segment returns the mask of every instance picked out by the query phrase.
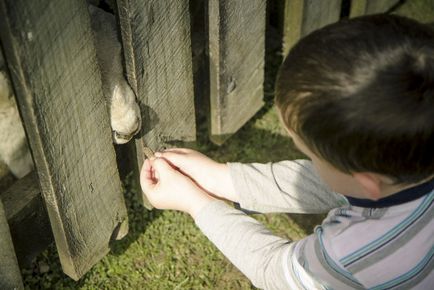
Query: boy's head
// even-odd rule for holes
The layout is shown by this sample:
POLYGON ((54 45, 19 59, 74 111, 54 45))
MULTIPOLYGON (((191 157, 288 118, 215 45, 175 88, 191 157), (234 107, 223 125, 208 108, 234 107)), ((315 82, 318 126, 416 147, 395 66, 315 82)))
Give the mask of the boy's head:
MULTIPOLYGON (((331 165, 330 169, 356 178, 365 190, 379 182, 388 183, 402 186, 421 182, 434 176, 434 30, 415 21, 402 17, 390 15, 371 15, 344 21, 330 25, 314 32, 303 39, 291 50, 280 71, 276 87, 276 103, 284 124, 299 145, 324 164, 331 165)), ((359 197, 380 198, 381 194, 363 194, 359 197)), ((333 186, 332 175, 328 181, 333 186)))

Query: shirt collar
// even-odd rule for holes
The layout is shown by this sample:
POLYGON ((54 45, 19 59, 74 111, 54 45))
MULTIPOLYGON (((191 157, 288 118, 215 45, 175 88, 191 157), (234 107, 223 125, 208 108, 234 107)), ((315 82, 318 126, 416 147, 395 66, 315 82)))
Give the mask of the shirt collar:
POLYGON ((409 202, 417 199, 429 193, 434 190, 434 178, 429 181, 410 188, 405 189, 396 193, 392 195, 378 200, 362 199, 351 197, 346 196, 349 203, 353 206, 368 208, 381 208, 394 206, 409 202))

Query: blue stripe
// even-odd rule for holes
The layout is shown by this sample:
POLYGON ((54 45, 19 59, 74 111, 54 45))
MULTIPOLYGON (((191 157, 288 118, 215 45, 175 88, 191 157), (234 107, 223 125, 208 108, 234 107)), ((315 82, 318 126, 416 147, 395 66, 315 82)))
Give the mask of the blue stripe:
POLYGON ((400 284, 409 280, 415 276, 420 272, 427 266, 434 256, 434 247, 432 247, 430 251, 414 268, 402 275, 394 279, 369 289, 373 290, 386 289, 397 286, 400 284))
POLYGON ((371 242, 358 250, 340 259, 340 262, 345 266, 353 262, 363 255, 379 245, 386 242, 396 234, 399 234, 401 230, 405 228, 409 224, 419 217, 421 212, 423 212, 428 207, 429 207, 434 198, 434 191, 429 195, 428 195, 416 209, 413 213, 404 220, 389 231, 384 235, 371 242))
POLYGON ((378 245, 369 251, 362 254, 357 257, 358 258, 351 261, 343 265, 346 267, 355 263, 365 257, 387 245, 394 240, 399 237, 403 235, 400 235, 405 232, 408 228, 415 224, 419 220, 430 210, 430 206, 431 206, 433 202, 431 202, 424 210, 423 212, 419 213, 419 216, 403 226, 403 228, 398 232, 397 232, 391 237, 386 241, 385 241, 381 244, 378 245))
POLYGON ((328 265, 335 271, 348 279, 354 283, 358 285, 362 286, 352 275, 351 273, 339 267, 328 254, 324 246, 322 236, 322 230, 321 226, 318 226, 316 230, 316 231, 321 249, 324 255, 324 257, 328 265))

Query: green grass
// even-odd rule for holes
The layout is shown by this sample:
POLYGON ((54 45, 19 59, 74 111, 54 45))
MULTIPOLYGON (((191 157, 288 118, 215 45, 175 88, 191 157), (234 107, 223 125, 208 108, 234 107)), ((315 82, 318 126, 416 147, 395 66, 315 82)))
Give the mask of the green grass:
MULTIPOLYGON (((188 215, 173 211, 148 211, 139 205, 136 194, 127 184, 125 194, 129 214, 130 232, 123 240, 113 243, 111 252, 97 264, 77 283, 63 274, 54 245, 37 258, 34 268, 25 270, 23 274, 26 289, 204 289, 254 289, 249 282, 201 233, 188 215), (40 273, 39 265, 48 265, 48 272, 40 273)), ((266 106, 235 135, 228 140, 223 146, 219 147, 203 140, 196 148, 218 161, 264 162, 303 157, 296 150, 279 123, 278 117, 272 105, 272 78, 278 63, 272 55, 271 72, 265 86, 265 90, 268 95, 266 106)), ((299 239, 310 233, 315 225, 321 221, 322 216, 306 215, 267 214, 254 216, 279 236, 295 240, 299 239)), ((429 23, 434 22, 434 7, 429 0, 410 0, 398 9, 398 13, 429 23)))

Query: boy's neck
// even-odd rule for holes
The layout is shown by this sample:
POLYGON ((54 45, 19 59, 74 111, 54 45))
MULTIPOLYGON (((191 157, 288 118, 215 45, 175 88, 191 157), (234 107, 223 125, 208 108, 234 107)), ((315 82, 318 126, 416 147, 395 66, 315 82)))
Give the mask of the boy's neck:
POLYGON ((418 186, 429 182, 434 180, 434 175, 416 183, 406 184, 405 185, 401 184, 394 184, 391 182, 383 183, 383 185, 381 189, 381 195, 380 199, 381 199, 394 195, 407 189, 418 187, 418 186))
POLYGON ((390 186, 387 190, 391 193, 387 194, 386 193, 378 200, 362 199, 351 197, 346 197, 351 205, 355 206, 371 208, 381 208, 393 206, 409 202, 417 199, 434 191, 434 179, 432 176, 429 180, 419 183, 406 186, 395 187, 395 191, 390 186))

